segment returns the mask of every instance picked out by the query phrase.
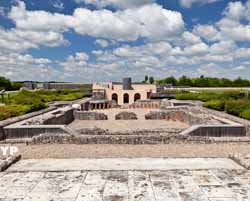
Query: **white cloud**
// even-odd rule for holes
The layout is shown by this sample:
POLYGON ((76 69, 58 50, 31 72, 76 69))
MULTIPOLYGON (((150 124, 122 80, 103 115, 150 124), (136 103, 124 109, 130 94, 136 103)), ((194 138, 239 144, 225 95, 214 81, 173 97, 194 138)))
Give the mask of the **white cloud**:
POLYGON ((196 44, 201 42, 201 41, 200 37, 192 33, 186 31, 186 32, 183 33, 182 37, 185 43, 186 42, 188 44, 196 44))
POLYGON ((109 6, 111 6, 119 8, 124 8, 122 9, 128 8, 132 8, 139 7, 146 4, 154 3, 156 1, 154 0, 75 0, 75 2, 80 3, 90 4, 95 6, 99 8, 103 8, 109 6))
POLYGON ((250 41, 250 25, 242 22, 250 19, 250 1, 247 1, 244 5, 241 1, 237 1, 235 2, 230 2, 224 12, 223 11, 224 16, 216 25, 219 29, 223 38, 238 41, 250 41))
POLYGON ((32 31, 13 29, 9 30, 5 30, 0 27, 0 52, 19 52, 32 48, 37 48, 41 45, 52 47, 67 43, 66 39, 65 41, 62 35, 58 33, 49 31, 50 32, 42 32, 32 31))
POLYGON ((30 55, 26 54, 24 55, 15 53, 7 54, 1 54, 0 52, 0 74, 9 78, 13 80, 34 80, 47 81, 51 79, 58 79, 60 75, 60 72, 51 67, 50 66, 50 65, 52 61, 46 58, 35 58, 30 55))
POLYGON ((63 2, 62 2, 59 0, 52 0, 54 1, 51 0, 50 2, 53 7, 59 10, 63 10, 64 9, 64 5, 63 2))
POLYGON ((199 36, 208 41, 215 41, 220 39, 221 37, 219 31, 212 25, 198 25, 194 27, 193 32, 195 34, 199 36))
POLYGON ((102 39, 98 39, 94 42, 99 45, 103 48, 107 47, 109 44, 110 43, 106 40, 102 39))
POLYGON ((210 48, 210 53, 214 55, 218 55, 230 53, 234 51, 237 47, 237 45, 232 41, 221 41, 221 42, 213 44, 210 48))
POLYGON ((193 6, 191 5, 198 3, 203 4, 207 4, 214 3, 219 1, 221 0, 179 0, 180 5, 186 8, 189 8, 193 6))
POLYGON ((84 35, 87 34, 92 36, 118 40, 122 41, 127 40, 135 40, 140 37, 144 37, 149 39, 156 40, 172 38, 177 36, 183 31, 184 27, 184 23, 181 14, 173 11, 167 10, 156 4, 146 5, 139 8, 127 9, 123 11, 112 12, 108 10, 104 10, 92 11, 82 8, 76 9, 74 13, 74 18, 76 19, 76 23, 73 28, 79 33, 84 35))
POLYGON ((18 6, 12 8, 9 15, 11 19, 13 19, 18 29, 27 30, 47 31, 64 32, 70 29, 74 29, 79 34, 103 38, 123 41, 130 40, 136 40, 140 37, 144 37, 152 40, 171 39, 181 34, 184 29, 184 23, 181 14, 177 12, 168 10, 156 4, 146 5, 138 8, 134 8, 113 12, 109 10, 91 10, 84 8, 75 9, 73 15, 53 14, 43 11, 27 11, 23 2, 20 2, 18 6))
POLYGON ((200 42, 202 43, 200 43, 190 46, 185 47, 184 50, 185 54, 190 55, 197 55, 204 54, 208 52, 209 48, 207 45, 207 44, 200 42))
POLYGON ((249 16, 250 12, 248 5, 248 3, 245 4, 245 5, 241 2, 239 1, 235 1, 237 2, 229 2, 224 12, 224 15, 228 18, 233 19, 231 20, 236 20, 238 21, 245 17, 249 16))
POLYGON ((234 68, 234 70, 239 71, 247 70, 246 69, 246 67, 241 65, 242 66, 238 66, 234 68))

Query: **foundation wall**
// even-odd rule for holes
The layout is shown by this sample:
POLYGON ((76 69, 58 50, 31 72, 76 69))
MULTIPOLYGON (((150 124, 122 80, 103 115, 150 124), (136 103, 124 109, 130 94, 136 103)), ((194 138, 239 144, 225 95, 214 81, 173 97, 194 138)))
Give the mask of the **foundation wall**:
POLYGON ((8 127, 4 129, 6 139, 21 138, 29 138, 45 133, 51 133, 55 134, 60 133, 68 133, 64 126, 63 125, 59 126, 53 125, 54 126, 44 125, 37 125, 39 126, 33 125, 35 126, 28 126, 12 127, 8 127))
POLYGON ((54 107, 50 107, 46 109, 45 109, 35 112, 34 112, 24 115, 17 117, 11 118, 0 122, 0 140, 4 139, 5 137, 5 131, 4 127, 5 127, 18 122, 21 121, 37 116, 54 110, 57 108, 54 107))
POLYGON ((66 111, 60 114, 58 114, 50 118, 45 120, 44 123, 46 125, 59 125, 68 124, 72 122, 74 120, 73 109, 66 111))
POLYGON ((108 116, 103 113, 93 112, 76 111, 75 111, 74 114, 74 118, 77 120, 108 120, 108 116))
POLYGON ((246 136, 246 129, 244 126, 238 125, 196 125, 197 126, 193 126, 183 131, 180 135, 191 136, 210 137, 242 137, 246 136))

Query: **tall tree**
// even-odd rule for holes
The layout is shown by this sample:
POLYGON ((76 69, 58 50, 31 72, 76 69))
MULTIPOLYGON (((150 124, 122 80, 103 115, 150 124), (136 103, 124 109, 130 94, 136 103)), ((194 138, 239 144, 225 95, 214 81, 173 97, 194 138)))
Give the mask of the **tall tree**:
POLYGON ((151 75, 151 77, 149 77, 149 83, 152 84, 154 83, 154 79, 151 75))

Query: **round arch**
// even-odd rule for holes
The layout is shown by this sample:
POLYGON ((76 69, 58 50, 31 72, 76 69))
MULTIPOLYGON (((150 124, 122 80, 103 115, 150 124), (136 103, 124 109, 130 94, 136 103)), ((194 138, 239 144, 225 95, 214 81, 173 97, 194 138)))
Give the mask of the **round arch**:
POLYGON ((113 93, 112 96, 112 101, 115 101, 117 105, 118 101, 118 95, 115 93, 113 93))
POLYGON ((126 92, 123 96, 123 103, 125 104, 129 103, 129 94, 127 93, 126 92))
POLYGON ((138 93, 137 92, 134 96, 134 102, 136 102, 136 101, 141 99, 141 95, 138 93))

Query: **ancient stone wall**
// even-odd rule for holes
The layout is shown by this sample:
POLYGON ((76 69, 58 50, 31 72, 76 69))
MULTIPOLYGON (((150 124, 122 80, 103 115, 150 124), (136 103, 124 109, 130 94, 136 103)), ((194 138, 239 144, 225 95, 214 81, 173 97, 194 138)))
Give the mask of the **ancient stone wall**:
POLYGON ((37 135, 44 133, 68 133, 68 132, 63 125, 28 125, 26 126, 20 126, 14 127, 16 126, 6 127, 4 128, 5 136, 6 139, 21 138, 30 138, 37 135))
POLYGON ((0 140, 4 139, 5 138, 4 127, 6 127, 7 126, 15 123, 21 121, 37 116, 54 110, 57 108, 54 107, 50 107, 39 111, 34 112, 20 116, 7 119, 3 121, 0 121, 0 140))
POLYGON ((115 119, 118 120, 137 120, 137 115, 136 114, 132 112, 128 112, 124 111, 125 112, 121 112, 116 115, 115 114, 115 119))
POLYGON ((145 115, 145 119, 148 120, 157 120, 178 121, 186 123, 190 125, 205 124, 221 124, 221 122, 217 121, 210 116, 208 115, 199 115, 194 114, 189 110, 185 108, 179 108, 177 109, 170 109, 159 111, 152 111, 145 115))
POLYGON ((159 101, 139 101, 137 102, 136 102, 132 104, 129 105, 129 109, 141 108, 152 109, 156 109, 161 107, 161 102, 159 101))
POLYGON ((180 133, 180 135, 191 136, 210 137, 242 137, 246 136, 246 129, 244 126, 238 125, 197 125, 189 128, 180 133))
POLYGON ((250 121, 242 118, 238 117, 222 112, 206 108, 202 107, 199 109, 203 112, 218 116, 222 118, 228 119, 237 123, 241 124, 245 126, 247 135, 250 136, 250 121))
POLYGON ((53 114, 55 115, 45 120, 43 124, 46 125, 59 125, 68 124, 72 122, 74 120, 73 109, 69 109, 71 110, 68 110, 64 112, 62 112, 58 114, 53 114))
POLYGON ((75 111, 74 114, 74 118, 77 120, 108 120, 108 116, 107 115, 103 113, 93 112, 77 111, 75 111))
POLYGON ((190 124, 191 125, 195 123, 195 124, 199 123, 198 124, 202 123, 202 119, 199 118, 192 115, 185 111, 180 111, 180 110, 178 111, 152 111, 145 115, 145 119, 148 120, 165 120, 178 121, 190 124))

